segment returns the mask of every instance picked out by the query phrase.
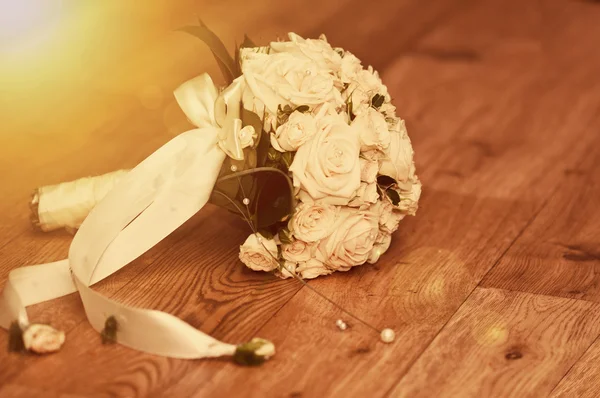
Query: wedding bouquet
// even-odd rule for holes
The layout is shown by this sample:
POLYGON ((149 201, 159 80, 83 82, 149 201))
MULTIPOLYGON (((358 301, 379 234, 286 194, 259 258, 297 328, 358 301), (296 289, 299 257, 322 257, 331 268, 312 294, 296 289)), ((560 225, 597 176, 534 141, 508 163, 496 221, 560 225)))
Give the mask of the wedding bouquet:
MULTIPOLYGON (((178 318, 151 320, 158 312, 129 308, 93 292, 88 286, 108 276, 149 249, 209 202, 224 207, 247 220, 252 232, 240 248, 240 260, 252 270, 272 272, 283 278, 309 279, 377 261, 388 248, 401 219, 416 212, 422 187, 415 173, 412 147, 403 120, 397 116, 387 89, 372 67, 364 68, 360 60, 347 50, 332 47, 323 36, 313 40, 290 33, 287 41, 275 41, 266 46, 255 46, 247 37, 232 58, 218 38, 204 24, 183 29, 209 44, 228 85, 218 88, 206 73, 177 87, 174 94, 182 110, 197 129, 181 134, 131 171, 122 171, 38 189, 32 202, 34 224, 44 231, 63 227, 77 229, 68 260, 60 265, 61 272, 71 269, 76 283, 72 287, 62 280, 63 288, 16 304, 18 297, 32 293, 12 286, 5 290, 5 304, 19 320, 24 337, 29 324, 23 316, 22 306, 79 290, 91 323, 99 332, 121 332, 118 342, 149 352, 178 357, 199 357, 240 353, 240 347, 211 340, 211 349, 186 346, 174 338, 164 341, 168 334, 188 333, 178 318), (148 326, 149 321, 155 331, 158 322, 163 329, 141 339, 132 328, 148 326), (116 326, 119 316, 129 319, 126 332, 116 326)), ((254 340, 250 354, 269 352, 262 340, 254 340)), ((24 341, 31 348, 35 343, 24 341)))

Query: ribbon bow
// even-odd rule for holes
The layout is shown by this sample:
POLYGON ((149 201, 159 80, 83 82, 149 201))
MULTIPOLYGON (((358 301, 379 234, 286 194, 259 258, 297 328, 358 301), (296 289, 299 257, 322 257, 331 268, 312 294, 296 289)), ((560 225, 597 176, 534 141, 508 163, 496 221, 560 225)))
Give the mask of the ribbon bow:
POLYGON ((237 78, 225 90, 220 93, 208 74, 203 74, 186 82, 175 90, 174 95, 179 105, 190 121, 199 128, 212 128, 218 130, 218 146, 224 151, 226 155, 235 160, 244 160, 243 148, 250 146, 243 143, 251 141, 242 139, 251 136, 253 142, 256 137, 256 133, 251 125, 243 127, 240 113, 244 84, 243 77, 237 78))
POLYGON ((183 84, 174 93, 179 104, 190 121, 198 127, 175 137, 126 174, 93 209, 81 225, 70 246, 68 259, 57 262, 18 268, 11 271, 0 301, 0 326, 7 329, 15 320, 23 330, 30 324, 24 307, 79 291, 88 320, 94 329, 101 333, 108 318, 116 320, 118 326, 117 339, 119 343, 144 352, 176 358, 200 358, 236 354, 238 346, 221 342, 205 334, 174 316, 162 312, 123 305, 92 290, 90 286, 114 273, 150 249, 199 211, 208 202, 226 155, 238 160, 244 159, 244 128, 240 119, 240 105, 244 82, 241 77, 220 94, 208 75, 204 74, 183 84))

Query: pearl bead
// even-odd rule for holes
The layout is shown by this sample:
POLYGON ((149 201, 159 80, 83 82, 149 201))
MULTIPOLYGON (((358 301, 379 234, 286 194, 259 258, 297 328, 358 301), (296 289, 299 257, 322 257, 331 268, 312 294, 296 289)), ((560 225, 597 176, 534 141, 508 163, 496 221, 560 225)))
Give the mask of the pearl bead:
POLYGON ((230 168, 232 172, 236 172, 238 169, 236 165, 232 165, 230 168))
POLYGON ((336 326, 341 330, 343 331, 347 329, 347 325, 343 320, 339 319, 336 322, 336 326))
POLYGON ((243 202, 244 205, 248 205, 250 202, 249 198, 244 198, 242 202, 243 202))
POLYGON ((381 338, 382 342, 386 343, 390 343, 394 341, 395 339, 395 334, 393 330, 389 328, 386 328, 381 331, 381 338))

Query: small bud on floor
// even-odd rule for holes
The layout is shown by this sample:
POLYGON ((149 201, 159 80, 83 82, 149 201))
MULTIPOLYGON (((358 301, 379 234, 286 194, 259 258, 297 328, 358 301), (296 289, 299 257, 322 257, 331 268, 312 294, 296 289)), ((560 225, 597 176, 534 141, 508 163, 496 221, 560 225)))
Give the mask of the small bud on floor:
POLYGON ((48 325, 38 324, 32 324, 26 328, 23 334, 24 347, 33 352, 40 354, 55 352, 61 348, 65 340, 65 333, 55 329, 48 325))
POLYGON ((275 346, 270 341, 259 338, 254 338, 249 342, 238 346, 233 358, 236 363, 246 366, 255 366, 263 364, 267 360, 275 354, 275 346))

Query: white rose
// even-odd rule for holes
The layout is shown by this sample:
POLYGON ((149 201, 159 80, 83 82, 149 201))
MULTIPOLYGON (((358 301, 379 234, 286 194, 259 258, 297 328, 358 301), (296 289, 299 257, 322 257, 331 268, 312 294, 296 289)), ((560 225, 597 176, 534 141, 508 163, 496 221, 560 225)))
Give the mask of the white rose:
POLYGON ((282 257, 286 260, 292 262, 300 262, 309 260, 311 257, 311 246, 305 242, 300 240, 293 240, 291 243, 282 245, 282 257))
POLYGON ((263 271, 268 272, 278 268, 278 251, 276 242, 271 239, 267 239, 258 234, 251 234, 240 248, 239 258, 246 266, 255 271, 263 271))
POLYGON ((351 124, 360 132, 361 146, 361 151, 366 151, 374 149, 382 150, 386 148, 390 145, 390 133, 388 130, 388 125, 383 115, 372 107, 369 107, 366 111, 357 116, 351 124))
POLYGON ((420 181, 416 176, 412 176, 408 181, 404 182, 399 182, 396 190, 399 194, 400 198, 400 202, 396 208, 403 213, 410 215, 415 215, 418 208, 418 202, 420 198, 422 186, 420 181))
MULTIPOLYGON (((382 151, 376 149, 372 149, 370 150, 361 152, 361 157, 371 161, 376 161, 378 162, 384 158, 386 154, 382 151)), ((379 167, 379 163, 378 164, 378 169, 379 167)))
MULTIPOLYGON (((343 100, 339 91, 335 86, 334 77, 326 70, 320 67, 310 59, 293 53, 279 53, 267 54, 250 52, 246 54, 242 62, 242 72, 247 85, 255 99, 264 104, 268 112, 276 115, 279 106, 319 105, 330 101, 335 107, 343 105, 343 100)), ((245 94, 244 107, 249 102, 245 94)))
POLYGON ((288 223, 288 227, 291 233, 298 239, 307 242, 316 242, 330 235, 334 227, 338 212, 338 208, 334 206, 323 204, 305 204, 300 205, 293 216, 288 223))
POLYGON ((319 248, 320 254, 326 259, 325 264, 333 270, 348 271, 351 267, 365 263, 368 259, 378 234, 378 217, 374 212, 368 211, 358 211, 354 209, 347 208, 342 211, 333 233, 327 238, 320 243, 319 248))
POLYGON ((387 87, 383 84, 376 71, 369 65, 368 69, 361 70, 350 83, 344 94, 351 96, 352 106, 352 110, 355 115, 358 115, 370 108, 371 100, 376 94, 383 95, 385 98, 385 102, 390 102, 391 99, 388 93, 387 87))
POLYGON ((340 80, 344 83, 349 83, 356 78, 362 69, 361 61, 355 56, 351 52, 345 51, 343 58, 342 56, 340 71, 340 80))
POLYGON ((385 153, 380 169, 379 174, 390 176, 399 182, 406 181, 413 176, 415 172, 415 168, 413 160, 413 150, 410 139, 406 133, 404 122, 399 124, 401 131, 399 132, 391 131, 391 139, 389 147, 384 151, 385 153))
POLYGON ((294 33, 289 33, 289 37, 290 41, 282 42, 272 42, 270 45, 273 53, 291 53, 298 56, 304 56, 317 64, 320 69, 336 72, 341 68, 342 62, 342 58, 338 52, 333 49, 327 41, 325 36, 322 34, 318 40, 312 39, 305 39, 294 33))
POLYGON ((59 350, 65 341, 65 332, 57 330, 48 325, 40 324, 30 324, 25 330, 22 337, 25 348, 33 352, 40 354, 55 352, 59 350))
POLYGON ((239 141, 241 145, 242 149, 250 147, 254 145, 254 143, 258 136, 253 126, 248 125, 239 130, 238 135, 239 141))
POLYGON ((294 111, 290 116, 287 122, 277 128, 276 133, 271 135, 271 145, 277 150, 281 152, 290 151, 295 151, 308 140, 317 132, 317 123, 312 115, 296 111, 294 111))
POLYGON ((392 240, 391 234, 385 232, 380 230, 368 259, 368 263, 373 264, 377 262, 382 254, 383 254, 389 249, 391 242, 391 238, 392 240))
POLYGON ((361 182, 360 186, 356 193, 356 197, 350 201, 348 205, 352 207, 358 207, 369 204, 376 203, 379 198, 379 196, 376 183, 371 183, 361 182))
POLYGON ((322 275, 327 275, 331 274, 334 270, 328 267, 321 261, 317 259, 313 258, 305 262, 298 264, 296 268, 296 274, 304 279, 312 279, 322 275))
POLYGON ((360 184, 360 163, 359 158, 360 144, 358 135, 353 128, 344 123, 337 123, 319 131, 314 137, 299 148, 289 169, 293 176, 294 186, 299 189, 298 195, 303 202, 312 200, 329 204, 346 205, 354 195, 360 184))
POLYGON ((380 229, 384 232, 390 234, 397 230, 400 222, 406 215, 395 208, 389 200, 386 198, 379 202, 378 203, 379 217, 379 221, 380 229))
POLYGON ((282 266, 275 274, 277 276, 282 279, 285 279, 294 277, 294 275, 297 275, 296 271, 298 263, 291 261, 285 261, 282 266))
POLYGON ((361 172, 361 181, 365 182, 370 183, 376 182, 376 178, 379 170, 379 164, 377 161, 360 158, 361 172))

